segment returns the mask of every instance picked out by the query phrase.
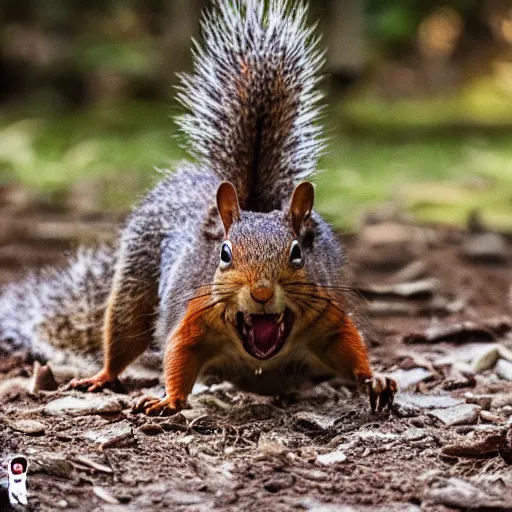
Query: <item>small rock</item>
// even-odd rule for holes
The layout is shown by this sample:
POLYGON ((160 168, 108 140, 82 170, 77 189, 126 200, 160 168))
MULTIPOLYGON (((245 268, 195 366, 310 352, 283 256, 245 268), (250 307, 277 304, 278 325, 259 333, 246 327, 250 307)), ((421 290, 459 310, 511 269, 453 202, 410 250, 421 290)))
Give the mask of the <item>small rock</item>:
POLYGON ((450 478, 448 479, 440 478, 434 483, 438 486, 427 490, 424 497, 426 501, 430 501, 436 504, 439 504, 458 509, 471 510, 477 510, 481 508, 488 510, 511 510, 505 507, 512 504, 505 504, 501 499, 491 496, 479 488, 468 482, 458 478, 450 478))
POLYGON ((285 474, 277 476, 271 478, 264 483, 264 488, 268 491, 273 493, 283 489, 288 489, 292 487, 294 482, 294 477, 289 474, 285 474))
MULTIPOLYGON (((512 362, 512 350, 509 349, 502 345, 500 345, 498 349, 500 357, 501 358, 506 360, 512 362)), ((512 329, 506 329, 505 332, 508 332, 512 329)), ((500 322, 499 318, 497 321, 500 322)), ((499 331, 499 326, 498 329, 499 331)))
POLYGON ((377 224, 364 226, 359 232, 358 239, 360 249, 358 257, 367 264, 381 268, 391 268, 396 269, 402 267, 421 254, 425 247, 425 241, 418 237, 418 230, 406 225, 393 222, 385 222, 377 224))
POLYGON ((83 437, 96 443, 101 445, 104 448, 117 446, 133 436, 132 426, 127 422, 120 422, 108 427, 98 430, 92 430, 86 431, 83 435, 83 437))
POLYGON ((178 443, 182 444, 187 445, 195 441, 195 436, 191 434, 192 435, 187 435, 182 437, 177 440, 178 443))
POLYGON ((393 433, 386 433, 378 431, 368 430, 361 430, 355 434, 355 438, 356 437, 361 440, 377 441, 381 441, 385 443, 390 442, 398 438, 400 435, 393 433))
POLYGON ((496 395, 492 398, 491 407, 492 408, 496 409, 500 409, 506 406, 511 406, 512 404, 512 394, 505 394, 501 393, 496 395))
POLYGON ((480 418, 484 421, 486 421, 492 423, 499 424, 503 423, 503 419, 499 416, 488 411, 483 410, 481 411, 480 412, 480 418))
POLYGON ((336 451, 329 452, 324 454, 318 455, 317 460, 320 464, 325 465, 330 465, 338 463, 345 462, 347 458, 346 454, 340 450, 334 450, 336 451))
POLYGON ((471 392, 467 392, 464 396, 466 402, 478 405, 483 409, 487 411, 490 409, 493 398, 493 395, 475 395, 471 392))
POLYGON ((21 432, 25 434, 32 435, 40 435, 44 434, 46 427, 44 423, 34 420, 26 419, 22 419, 11 422, 7 422, 8 427, 15 431, 21 432))
POLYGON ((58 389, 58 386, 51 368, 49 365, 42 366, 37 360, 34 364, 32 381, 30 390, 32 393, 36 393, 39 391, 54 391, 58 389))
POLYGON ((484 349, 474 360, 472 364, 472 370, 476 373, 481 373, 491 368, 495 365, 498 360, 500 356, 499 351, 499 346, 496 344, 491 344, 486 351, 484 347, 484 349))
POLYGON ((507 361, 503 359, 499 359, 497 363, 495 369, 497 375, 506 380, 511 381, 512 381, 512 362, 507 361))
POLYGON ((137 430, 147 435, 153 436, 159 434, 164 433, 164 429, 159 424, 153 423, 148 423, 141 425, 137 430))
POLYGON ((509 253, 506 239, 501 234, 489 232, 490 233, 481 233, 473 235, 462 245, 461 250, 463 255, 467 258, 475 262, 496 263, 502 263, 506 261, 509 253))
POLYGON ((43 412, 50 415, 66 414, 72 416, 77 416, 97 414, 109 414, 121 412, 124 406, 117 397, 106 395, 94 395, 88 394, 83 396, 68 396, 51 401, 44 407, 43 412))
POLYGON ((294 426, 301 430, 306 430, 310 431, 315 430, 327 430, 333 427, 335 423, 336 418, 314 413, 310 412, 299 412, 294 415, 294 426))
POLYGON ((441 421, 445 426, 463 425, 475 423, 477 420, 481 409, 479 406, 472 404, 460 404, 453 407, 442 409, 435 409, 427 412, 427 414, 441 421))
POLYGON ((424 438, 428 435, 428 430, 420 428, 410 428, 403 432, 401 436, 404 440, 409 441, 415 441, 420 440, 424 438))
POLYGON ((73 471, 73 465, 63 455, 59 454, 40 453, 31 457, 30 458, 30 472, 35 473, 41 473, 60 478, 71 479, 73 471))
POLYGON ((450 407, 464 403, 462 400, 456 399, 448 395, 424 395, 417 393, 400 393, 394 398, 393 409, 398 416, 405 417, 415 416, 421 414, 424 409, 437 409, 450 407))
POLYGON ((419 367, 414 369, 406 370, 399 369, 393 372, 389 373, 389 377, 395 380, 398 385, 399 389, 404 390, 419 383, 432 377, 434 377, 432 373, 424 368, 419 367))

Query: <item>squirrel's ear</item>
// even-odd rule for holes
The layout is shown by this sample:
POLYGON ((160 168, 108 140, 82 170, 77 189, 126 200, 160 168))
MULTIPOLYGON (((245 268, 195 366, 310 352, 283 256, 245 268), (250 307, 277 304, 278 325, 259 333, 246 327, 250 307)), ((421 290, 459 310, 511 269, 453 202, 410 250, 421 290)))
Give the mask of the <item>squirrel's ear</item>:
POLYGON ((227 235, 231 226, 234 221, 239 219, 240 215, 240 209, 236 191, 233 185, 229 182, 222 182, 218 188, 216 197, 217 199, 217 206, 224 228, 225 234, 227 235))
POLYGON ((289 213, 291 220, 293 230, 297 236, 300 234, 301 228, 304 220, 308 218, 312 211, 314 200, 314 188, 311 182, 301 182, 295 187, 290 204, 289 213))

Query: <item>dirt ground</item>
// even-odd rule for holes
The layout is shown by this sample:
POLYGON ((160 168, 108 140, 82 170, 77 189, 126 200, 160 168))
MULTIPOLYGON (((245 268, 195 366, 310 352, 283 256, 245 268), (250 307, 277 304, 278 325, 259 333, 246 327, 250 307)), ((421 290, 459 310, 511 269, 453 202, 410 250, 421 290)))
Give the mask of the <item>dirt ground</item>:
MULTIPOLYGON (((129 412, 145 379, 129 383, 129 395, 107 391, 92 395, 68 391, 32 391, 33 364, 14 358, 0 360, 0 462, 16 451, 29 457, 29 511, 71 510, 75 511, 244 510, 385 511, 512 510, 512 372, 511 239, 474 225, 471 233, 443 227, 420 227, 395 218, 374 218, 356 233, 345 237, 353 284, 363 298, 362 308, 374 327, 368 338, 375 369, 394 375, 401 388, 392 410, 371 414, 366 399, 336 382, 320 384, 314 389, 285 397, 266 398, 239 392, 227 383, 197 387, 187 409, 176 417, 150 418, 129 412)), ((64 251, 80 242, 110 238, 115 232, 115 220, 83 212, 58 211, 39 205, 14 197, 3 210, 0 226, 0 282, 17 278, 24 268, 62 261, 64 251)), ((4 487, 0 486, 0 510, 9 510, 4 487)), ((60 384, 70 369, 52 368, 60 384)))

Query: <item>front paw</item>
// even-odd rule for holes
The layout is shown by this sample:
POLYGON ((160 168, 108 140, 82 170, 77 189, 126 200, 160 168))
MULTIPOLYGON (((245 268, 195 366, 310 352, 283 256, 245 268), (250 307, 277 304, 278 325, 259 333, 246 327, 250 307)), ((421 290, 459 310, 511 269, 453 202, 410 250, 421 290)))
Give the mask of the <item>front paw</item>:
POLYGON ((163 399, 149 396, 145 396, 135 404, 135 405, 131 410, 136 413, 143 413, 147 415, 154 416, 158 415, 161 416, 168 416, 176 414, 184 408, 186 401, 183 399, 178 399, 165 396, 163 399))
POLYGON ((372 412, 377 410, 382 411, 384 407, 391 408, 395 395, 398 389, 396 381, 384 375, 374 374, 372 377, 364 379, 362 383, 364 386, 369 399, 372 412))
POLYGON ((66 390, 73 389, 81 391, 92 392, 99 391, 107 387, 112 388, 119 388, 120 384, 119 381, 108 373, 102 370, 97 374, 89 378, 77 379, 78 378, 72 379, 64 389, 66 390))

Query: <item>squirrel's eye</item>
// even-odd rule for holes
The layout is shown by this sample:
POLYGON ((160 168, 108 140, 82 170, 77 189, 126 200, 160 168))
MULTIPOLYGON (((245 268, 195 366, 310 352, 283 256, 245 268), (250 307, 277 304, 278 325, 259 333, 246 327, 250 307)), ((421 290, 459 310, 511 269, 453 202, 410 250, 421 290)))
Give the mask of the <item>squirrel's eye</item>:
POLYGON ((230 241, 224 241, 221 247, 220 258, 220 268, 223 269, 227 268, 231 265, 232 261, 232 245, 230 241))
POLYGON ((303 264, 303 257, 301 249, 299 244, 297 240, 294 240, 291 245, 290 252, 290 262, 293 266, 298 268, 302 266, 303 264))

